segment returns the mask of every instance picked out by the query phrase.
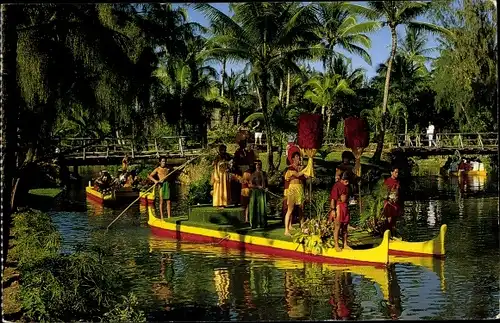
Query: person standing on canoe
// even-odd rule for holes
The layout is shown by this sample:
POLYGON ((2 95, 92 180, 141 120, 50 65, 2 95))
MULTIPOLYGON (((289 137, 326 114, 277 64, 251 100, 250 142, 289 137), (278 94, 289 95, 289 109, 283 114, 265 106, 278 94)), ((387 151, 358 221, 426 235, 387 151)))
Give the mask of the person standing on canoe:
POLYGON ((304 185, 305 175, 302 173, 300 149, 296 146, 292 146, 289 150, 289 159, 291 164, 285 174, 285 187, 287 187, 285 191, 285 197, 287 205, 287 211, 285 217, 285 236, 291 236, 290 231, 292 227, 292 215, 295 205, 299 206, 300 220, 302 226, 302 220, 303 208, 305 200, 304 185))
MULTIPOLYGON (((342 202, 341 199, 342 195, 349 196, 349 174, 346 172, 344 172, 340 180, 333 185, 330 196, 330 213, 329 218, 334 220, 334 243, 336 251, 340 252, 341 250, 338 244, 341 224, 341 216, 345 215, 345 208, 341 211, 339 208, 339 204, 342 202)), ((351 248, 347 246, 346 241, 344 243, 344 248, 351 249, 351 248)))
POLYGON ((262 170, 262 162, 259 160, 255 160, 255 172, 252 173, 250 188, 251 186, 250 200, 248 210, 249 210, 250 222, 252 228, 258 227, 263 228, 267 226, 266 204, 267 206, 266 191, 268 181, 266 172, 262 170))
POLYGON ((383 212, 387 222, 387 226, 391 233, 391 237, 395 238, 395 233, 396 219, 400 216, 402 212, 402 208, 400 204, 399 198, 400 192, 400 183, 398 179, 399 171, 398 167, 393 166, 391 170, 391 176, 384 181, 384 184, 388 190, 388 195, 384 202, 383 212))
POLYGON ((167 203, 167 217, 170 218, 171 216, 171 196, 170 183, 166 180, 168 175, 170 171, 167 167, 167 157, 160 157, 159 162, 160 160, 160 165, 151 172, 148 177, 151 180, 156 184, 161 184, 160 195, 160 217, 163 221, 163 214, 164 201, 168 202, 167 203), (158 180, 153 177, 157 174, 158 180))
POLYGON ((228 206, 231 199, 231 186, 230 165, 231 157, 226 151, 226 145, 219 145, 219 153, 215 160, 213 164, 214 168, 211 179, 211 182, 213 186, 213 206, 219 208, 223 208, 228 206))

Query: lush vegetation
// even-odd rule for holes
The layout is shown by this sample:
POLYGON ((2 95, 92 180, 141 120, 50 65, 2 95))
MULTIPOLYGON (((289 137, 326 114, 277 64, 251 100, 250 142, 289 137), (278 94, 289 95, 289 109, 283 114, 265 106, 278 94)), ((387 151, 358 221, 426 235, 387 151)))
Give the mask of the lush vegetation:
POLYGON ((17 262, 21 279, 20 302, 25 319, 42 322, 55 320, 68 321, 81 319, 87 321, 102 320, 112 322, 124 321, 137 322, 146 321, 144 313, 139 309, 136 296, 130 291, 134 278, 124 274, 124 268, 110 260, 112 246, 103 247, 94 245, 87 247, 83 247, 71 254, 62 254, 60 248, 61 237, 47 214, 33 210, 27 210, 16 214, 12 231, 14 236, 13 247, 9 256, 11 260, 17 262))

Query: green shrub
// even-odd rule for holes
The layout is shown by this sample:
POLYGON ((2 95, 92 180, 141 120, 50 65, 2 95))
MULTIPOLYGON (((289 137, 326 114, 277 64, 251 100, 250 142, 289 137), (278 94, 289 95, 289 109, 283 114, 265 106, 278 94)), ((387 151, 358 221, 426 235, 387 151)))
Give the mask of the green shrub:
POLYGON ((209 143, 235 143, 236 137, 238 130, 238 126, 229 124, 218 124, 213 129, 209 130, 207 135, 209 143))
POLYGON ((362 209, 359 222, 360 226, 364 229, 376 235, 381 235, 383 234, 385 218, 383 214, 384 200, 388 196, 388 192, 387 188, 383 183, 383 179, 381 179, 376 185, 371 193, 371 194, 363 196, 362 209))
MULTIPOLYGON (((106 312, 111 320, 115 314, 118 321, 124 314, 113 310, 116 306, 120 307, 119 301, 132 287, 132 281, 137 278, 130 275, 125 275, 123 268, 110 260, 113 246, 108 241, 107 250, 93 245, 85 248, 79 247, 73 254, 60 254, 60 236, 48 215, 33 209, 14 215, 14 223, 12 231, 15 237, 11 257, 19 262, 18 266, 22 278, 20 293, 22 310, 26 319, 43 322, 47 321, 98 320, 106 312)), ((130 319, 139 320, 141 313, 128 310, 130 319)))
POLYGON ((210 202, 212 198, 211 193, 212 189, 212 185, 210 183, 210 173, 204 175, 196 181, 194 181, 189 184, 188 195, 188 201, 190 205, 205 204, 210 202))

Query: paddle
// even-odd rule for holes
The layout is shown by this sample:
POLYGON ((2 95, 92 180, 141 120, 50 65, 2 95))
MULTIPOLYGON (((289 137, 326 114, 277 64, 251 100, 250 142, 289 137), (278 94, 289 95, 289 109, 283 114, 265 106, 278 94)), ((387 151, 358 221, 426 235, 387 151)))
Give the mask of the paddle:
MULTIPOLYGON (((138 198, 135 200, 117 216, 111 223, 107 226, 106 231, 108 231, 109 227, 121 217, 131 206, 147 193, 157 185, 153 184, 150 188, 140 194, 138 198)), ((167 175, 162 181, 161 184, 165 180, 166 180, 168 176, 180 169, 188 165, 189 163, 198 158, 202 156, 200 155, 199 155, 187 161, 183 164, 179 166, 169 173, 167 175)))

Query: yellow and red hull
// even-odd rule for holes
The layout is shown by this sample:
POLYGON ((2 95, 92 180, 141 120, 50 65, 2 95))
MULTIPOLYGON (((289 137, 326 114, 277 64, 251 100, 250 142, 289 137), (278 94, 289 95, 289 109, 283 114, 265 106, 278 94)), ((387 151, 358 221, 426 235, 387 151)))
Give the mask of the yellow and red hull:
POLYGON ((443 224, 440 229, 438 236, 433 239, 427 241, 421 242, 410 242, 404 241, 390 240, 389 245, 389 254, 397 256, 425 257, 444 257, 446 253, 445 246, 445 238, 447 229, 447 225, 443 224))
POLYGON ((389 231, 385 231, 383 239, 379 246, 370 249, 362 250, 345 250, 338 252, 334 249, 324 249, 318 254, 313 254, 305 250, 304 245, 294 242, 268 238, 257 236, 239 234, 235 232, 226 232, 182 224, 181 220, 176 223, 163 221, 155 217, 154 208, 148 208, 148 224, 155 235, 183 240, 207 243, 216 243, 222 246, 242 250, 262 253, 282 257, 298 259, 309 261, 337 264, 369 265, 374 266, 386 266, 389 262, 389 231))

